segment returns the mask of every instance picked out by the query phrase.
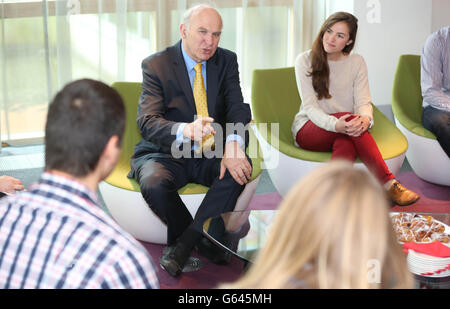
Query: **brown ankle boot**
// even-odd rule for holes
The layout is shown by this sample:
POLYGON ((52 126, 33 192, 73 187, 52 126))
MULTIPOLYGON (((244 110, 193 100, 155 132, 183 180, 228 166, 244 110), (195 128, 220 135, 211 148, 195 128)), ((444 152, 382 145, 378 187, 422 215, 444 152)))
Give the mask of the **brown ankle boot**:
POLYGON ((396 204, 400 206, 406 206, 411 204, 414 203, 419 200, 420 196, 414 192, 406 188, 401 184, 398 181, 394 180, 390 188, 387 192, 390 199, 396 204))

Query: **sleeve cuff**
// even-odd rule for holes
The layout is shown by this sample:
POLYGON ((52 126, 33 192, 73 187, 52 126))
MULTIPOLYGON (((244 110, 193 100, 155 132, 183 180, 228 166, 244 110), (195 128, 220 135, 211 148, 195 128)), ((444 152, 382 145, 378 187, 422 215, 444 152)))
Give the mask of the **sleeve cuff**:
POLYGON ((181 123, 178 128, 176 134, 176 146, 179 147, 184 143, 186 143, 190 141, 190 139, 183 136, 183 132, 185 127, 188 123, 181 123))
POLYGON ((373 118, 373 117, 366 115, 365 116, 369 118, 370 122, 368 129, 371 129, 374 123, 373 118))
POLYGON ((241 147, 243 147, 245 146, 245 142, 244 141, 240 135, 232 134, 228 136, 227 135, 226 142, 227 143, 233 141, 237 141, 241 147))

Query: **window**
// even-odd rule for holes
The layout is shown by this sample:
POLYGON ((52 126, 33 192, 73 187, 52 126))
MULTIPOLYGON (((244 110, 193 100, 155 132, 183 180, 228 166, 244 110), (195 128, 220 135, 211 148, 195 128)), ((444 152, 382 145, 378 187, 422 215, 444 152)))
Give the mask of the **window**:
MULTIPOLYGON (((178 41, 181 16, 187 6, 198 1, 180 0, 33 0, 3 0, 0 5, 2 18, 0 24, 1 43, 0 108, 1 140, 12 143, 17 140, 43 137, 48 104, 56 93, 68 82, 80 78, 98 79, 109 84, 115 81, 142 81, 141 62, 145 57, 178 41)), ((250 95, 252 71, 257 68, 292 66, 296 55, 311 46, 300 42, 302 35, 301 17, 316 14, 321 24, 326 10, 336 10, 335 0, 269 0, 261 1, 217 0, 216 5, 223 18, 224 26, 220 46, 235 51, 238 56, 242 87, 245 101, 250 103, 250 95)))

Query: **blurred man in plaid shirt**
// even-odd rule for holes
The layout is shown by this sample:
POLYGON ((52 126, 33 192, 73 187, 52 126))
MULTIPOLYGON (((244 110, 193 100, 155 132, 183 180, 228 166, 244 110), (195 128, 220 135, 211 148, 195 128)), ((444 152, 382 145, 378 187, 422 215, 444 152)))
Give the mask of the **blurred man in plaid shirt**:
POLYGON ((101 209, 96 192, 98 183, 111 172, 118 160, 121 150, 121 141, 125 124, 125 109, 120 95, 110 87, 98 81, 85 79, 73 82, 65 86, 57 95, 49 107, 45 139, 46 147, 45 170, 38 182, 30 187, 28 191, 0 199, 0 288, 159 288, 159 284, 153 264, 147 252, 134 238, 124 231, 101 209))

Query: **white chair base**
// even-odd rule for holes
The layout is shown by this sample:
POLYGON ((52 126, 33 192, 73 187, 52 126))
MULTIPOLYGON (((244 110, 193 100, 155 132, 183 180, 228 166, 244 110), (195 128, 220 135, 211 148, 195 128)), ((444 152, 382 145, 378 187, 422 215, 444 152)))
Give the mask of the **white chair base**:
MULTIPOLYGON (((103 181, 99 186, 99 190, 108 209, 111 215, 120 226, 134 237, 140 240, 152 243, 163 244, 167 244, 167 227, 153 212, 149 207, 143 198, 141 193, 120 188, 111 185, 103 181)), ((260 176, 247 184, 244 190, 239 197, 234 210, 245 210, 248 206, 255 192, 260 176)), ((206 194, 186 194, 180 196, 191 214, 194 217, 205 195, 206 194)))
POLYGON ((449 158, 440 145, 437 140, 432 139, 417 135, 407 129, 395 118, 396 125, 407 138, 409 145, 406 155, 408 161, 416 175, 425 181, 441 185, 450 186, 450 160, 449 158))
MULTIPOLYGON (((280 195, 285 196, 291 188, 293 186, 302 178, 316 168, 327 163, 325 162, 320 162, 308 161, 295 158, 286 155, 275 148, 264 139, 260 133, 255 130, 255 134, 257 137, 263 154, 264 162, 264 167, 268 172, 272 182, 280 195)), ((405 153, 385 161, 390 171, 395 175, 399 172, 405 157, 405 153)), ((362 163, 355 163, 355 167, 364 169, 368 168, 362 163)))

